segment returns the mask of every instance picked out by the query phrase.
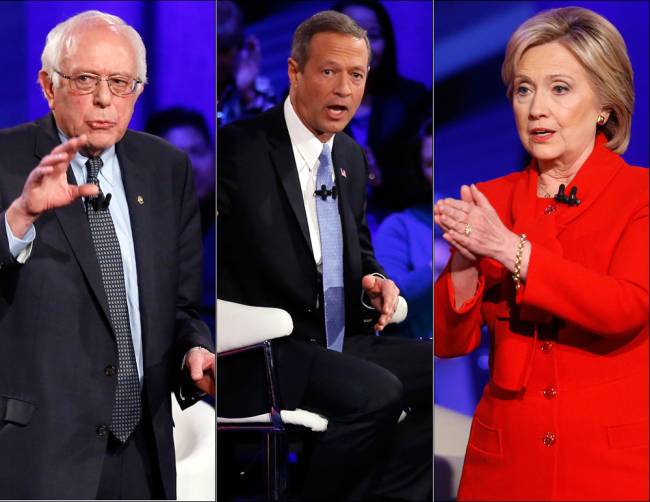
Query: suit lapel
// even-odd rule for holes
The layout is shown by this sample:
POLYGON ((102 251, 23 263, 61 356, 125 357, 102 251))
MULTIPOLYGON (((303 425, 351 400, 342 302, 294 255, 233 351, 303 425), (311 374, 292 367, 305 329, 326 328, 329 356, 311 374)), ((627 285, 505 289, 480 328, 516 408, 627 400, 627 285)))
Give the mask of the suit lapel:
POLYGON ((353 231, 355 224, 352 218, 353 213, 349 205, 349 196, 347 180, 347 172, 349 168, 346 169, 346 157, 339 142, 335 136, 334 144, 332 152, 332 159, 336 186, 339 193, 339 210, 341 217, 342 225, 342 229, 344 237, 344 246, 354 235, 353 231), (346 171, 346 176, 341 175, 346 171))
POLYGON ((313 254, 301 188, 298 174, 290 138, 284 118, 284 114, 280 108, 276 118, 276 123, 270 132, 269 136, 271 145, 271 159, 278 175, 292 210, 295 216, 304 239, 311 253, 313 254))
POLYGON ((569 193, 574 186, 578 187, 577 198, 581 200, 581 204, 577 206, 569 206, 549 200, 549 204, 555 205, 557 211, 549 215, 536 213, 536 208, 538 177, 538 172, 534 161, 526 168, 526 176, 521 178, 514 189, 512 209, 513 229, 516 233, 526 232, 528 236, 537 238, 539 243, 548 247, 561 255, 562 249, 557 238, 566 229, 568 225, 586 211, 595 201, 612 179, 625 164, 623 159, 603 146, 607 139, 602 134, 596 138, 596 143, 591 154, 582 166, 575 177, 565 189, 565 193, 569 193))
POLYGON ((578 187, 577 197, 582 203, 577 206, 568 207, 558 215, 558 221, 562 226, 562 231, 570 223, 586 211, 598 198, 614 177, 625 164, 621 157, 605 147, 606 139, 602 133, 596 139, 593 151, 566 189, 567 195, 574 186, 578 187))
POLYGON ((146 168, 147 164, 145 159, 138 159, 128 148, 128 140, 129 132, 127 131, 125 138, 116 145, 116 154, 118 158, 129 211, 131 230, 134 246, 137 271, 141 324, 144 348, 146 349, 146 339, 144 335, 149 324, 147 316, 149 312, 148 306, 153 297, 154 293, 152 288, 155 283, 152 261, 144 258, 154 255, 151 247, 155 241, 153 234, 154 215, 152 214, 153 206, 151 197, 149 177, 153 174, 146 168))
MULTIPOLYGON (((95 254, 89 227, 81 198, 70 205, 53 210, 56 216, 76 259, 103 311, 110 325, 107 297, 104 290, 98 261, 95 254)), ((40 121, 41 127, 36 142, 35 154, 40 160, 60 143, 54 120, 51 114, 40 121)), ((77 184, 70 165, 67 171, 68 184, 77 184)))

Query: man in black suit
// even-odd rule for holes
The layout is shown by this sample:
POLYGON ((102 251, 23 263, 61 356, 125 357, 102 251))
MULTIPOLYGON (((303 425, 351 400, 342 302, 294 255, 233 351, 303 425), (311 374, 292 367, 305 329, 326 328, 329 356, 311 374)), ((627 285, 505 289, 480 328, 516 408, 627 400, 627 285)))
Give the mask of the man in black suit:
MULTIPOLYGON (((325 10, 302 23, 296 31, 288 64, 291 92, 283 106, 271 110, 254 119, 232 124, 218 131, 218 240, 218 298, 252 305, 284 308, 293 316, 294 334, 275 343, 282 408, 313 410, 329 418, 328 429, 318 439, 301 495, 306 500, 368 500, 374 496, 414 500, 430 499, 432 483, 432 350, 431 343, 374 336, 372 324, 365 322, 373 310, 379 311, 373 329, 381 331, 394 315, 399 291, 376 261, 365 220, 367 164, 361 148, 342 131, 358 108, 365 86, 370 51, 366 33, 344 14, 325 10), (410 409, 405 421, 396 423, 404 408, 410 409)), ((238 398, 238 387, 229 386, 228 369, 241 372, 243 362, 233 362, 233 368, 224 367, 218 379, 220 416, 250 416, 261 412, 255 405, 238 398)))
POLYGON ((50 31, 43 54, 39 81, 52 113, 36 122, 0 131, 0 211, 4 227, 0 236, 0 497, 14 499, 91 499, 176 498, 176 482, 170 394, 175 390, 182 408, 193 404, 203 392, 214 393, 214 349, 208 329, 199 319, 196 306, 200 292, 201 256, 200 221, 188 156, 158 138, 127 130, 135 103, 146 81, 145 49, 138 33, 117 17, 90 10, 68 19, 50 31))

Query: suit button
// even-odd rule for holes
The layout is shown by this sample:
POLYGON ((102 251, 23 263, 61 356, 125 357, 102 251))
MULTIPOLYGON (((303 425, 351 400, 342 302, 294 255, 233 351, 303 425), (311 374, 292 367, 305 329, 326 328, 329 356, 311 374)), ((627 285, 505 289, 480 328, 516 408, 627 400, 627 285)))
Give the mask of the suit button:
POLYGON ((108 432, 108 426, 104 424, 101 424, 96 427, 96 432, 97 436, 102 437, 106 436, 106 435, 108 432))
POLYGON ((104 368, 104 374, 107 376, 114 376, 116 373, 117 372, 117 368, 113 365, 109 365, 104 368))
POLYGON ((543 441, 544 445, 548 447, 553 446, 556 440, 556 434, 551 432, 547 432, 543 437, 543 441))
POLYGON ((542 352, 547 354, 551 352, 553 345, 553 343, 549 341, 545 341, 540 345, 540 349, 542 352))
POLYGON ((313 311, 313 309, 311 308, 306 308, 306 313, 312 313, 313 311))
POLYGON ((313 343, 315 343, 318 341, 314 338, 310 338, 309 341, 313 343))
POLYGON ((557 390, 552 386, 548 386, 543 390, 543 394, 545 398, 549 400, 554 398, 557 394, 557 390))

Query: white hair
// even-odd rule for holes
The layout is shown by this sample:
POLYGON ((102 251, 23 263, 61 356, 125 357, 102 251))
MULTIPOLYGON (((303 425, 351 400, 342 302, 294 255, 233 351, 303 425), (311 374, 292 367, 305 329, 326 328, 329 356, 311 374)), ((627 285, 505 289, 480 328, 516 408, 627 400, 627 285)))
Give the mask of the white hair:
POLYGON ((48 33, 41 57, 42 66, 41 70, 47 73, 55 86, 60 86, 60 80, 54 70, 60 70, 60 62, 65 50, 71 48, 73 32, 81 26, 97 23, 101 23, 113 27, 117 27, 130 42, 136 54, 136 78, 144 83, 147 82, 146 50, 142 39, 136 30, 127 24, 119 17, 96 10, 90 10, 78 14, 58 24, 48 33))

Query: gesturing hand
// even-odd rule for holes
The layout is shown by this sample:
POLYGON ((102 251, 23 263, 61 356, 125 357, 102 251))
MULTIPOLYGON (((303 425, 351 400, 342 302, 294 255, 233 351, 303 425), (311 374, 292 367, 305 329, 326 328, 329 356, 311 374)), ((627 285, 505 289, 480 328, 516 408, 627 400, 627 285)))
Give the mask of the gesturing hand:
POLYGON ((386 325, 390 322, 396 309, 399 296, 399 290, 392 280, 382 278, 371 274, 362 277, 362 287, 366 295, 375 309, 380 312, 380 316, 374 327, 375 331, 382 331, 386 325))
POLYGON ((443 238, 453 246, 468 260, 472 261, 479 257, 487 257, 495 259, 505 265, 516 246, 518 241, 517 235, 507 229, 486 197, 473 184, 469 187, 464 184, 461 188, 461 200, 450 198, 439 200, 435 206, 434 217, 435 221, 444 231, 443 238))
POLYGON ((42 158, 38 166, 31 171, 23 187, 22 193, 9 207, 6 214, 7 221, 13 233, 18 237, 22 237, 34 221, 43 213, 49 210, 68 205, 80 197, 98 194, 98 188, 92 184, 86 184, 78 186, 69 184, 67 180, 67 169, 70 162, 75 155, 87 142, 86 136, 82 135, 56 147, 49 154, 42 158))
MULTIPOLYGON (((456 262, 462 260, 462 268, 473 265, 476 261, 477 257, 467 249, 458 243, 452 241, 448 238, 450 229, 449 225, 450 223, 448 219, 455 209, 452 205, 452 201, 465 203, 466 210, 469 211, 470 206, 475 205, 470 189, 467 185, 462 185, 460 192, 461 200, 457 201, 450 198, 438 200, 434 207, 434 221, 444 232, 443 236, 459 253, 453 256, 456 262)), ((458 217, 460 218, 463 216, 459 214, 458 217)))

